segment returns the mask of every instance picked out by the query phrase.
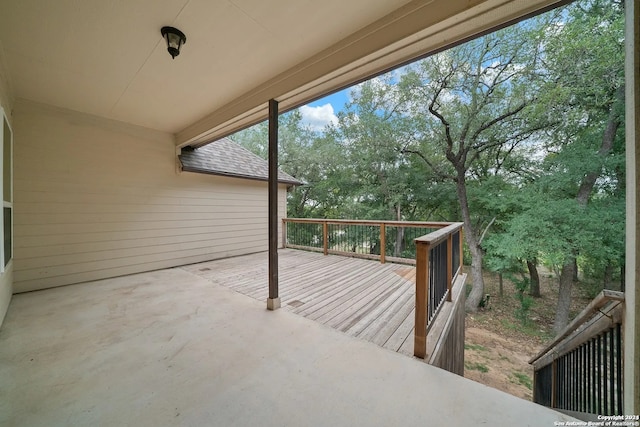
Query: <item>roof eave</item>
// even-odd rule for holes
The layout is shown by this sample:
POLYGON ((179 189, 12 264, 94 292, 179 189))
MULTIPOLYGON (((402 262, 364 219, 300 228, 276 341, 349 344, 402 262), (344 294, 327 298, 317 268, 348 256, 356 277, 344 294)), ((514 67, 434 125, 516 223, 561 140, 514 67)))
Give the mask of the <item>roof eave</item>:
MULTIPOLYGON (((260 177, 229 172, 208 170, 206 169, 197 168, 181 165, 181 170, 184 172, 200 173, 202 174, 222 176, 251 180, 256 181, 268 182, 270 180, 266 177, 260 177)), ((296 180, 278 179, 278 184, 286 184, 292 186, 299 186, 304 185, 304 183, 296 180)))

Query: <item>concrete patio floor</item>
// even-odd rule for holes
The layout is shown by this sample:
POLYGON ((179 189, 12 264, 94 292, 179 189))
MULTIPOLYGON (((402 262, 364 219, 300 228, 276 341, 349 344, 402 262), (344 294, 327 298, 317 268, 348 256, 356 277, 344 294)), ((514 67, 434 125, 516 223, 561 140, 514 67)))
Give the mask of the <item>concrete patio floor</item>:
POLYGON ((428 365, 283 310, 268 312, 265 304, 197 276, 180 267, 84 284, 15 295, 0 331, 0 426, 398 426, 402 425, 455 426, 479 425, 502 426, 553 426, 555 421, 568 420, 566 416, 428 365))

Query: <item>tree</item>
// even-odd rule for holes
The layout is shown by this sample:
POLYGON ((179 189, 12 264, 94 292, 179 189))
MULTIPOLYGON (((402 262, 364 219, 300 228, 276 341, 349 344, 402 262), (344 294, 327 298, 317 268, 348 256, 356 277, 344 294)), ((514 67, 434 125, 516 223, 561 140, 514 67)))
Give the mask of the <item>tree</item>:
MULTIPOLYGON (((594 198, 600 198, 607 194, 606 187, 621 184, 619 166, 617 171, 612 165, 620 161, 616 158, 623 149, 615 149, 618 140, 618 147, 623 147, 624 63, 624 16, 622 3, 595 0, 576 4, 569 7, 565 25, 557 27, 547 46, 545 62, 553 81, 557 97, 551 101, 553 110, 562 113, 563 120, 550 140, 557 155, 550 157, 557 170, 565 170, 568 180, 561 190, 565 195, 570 195, 577 206, 576 215, 586 216, 589 212, 597 219, 596 206, 588 206, 594 198)), ((575 275, 576 258, 590 247, 576 243, 565 254, 559 280, 559 295, 553 331, 560 332, 568 323, 572 288, 575 275)))
POLYGON ((484 283, 482 275, 483 250, 481 246, 484 230, 493 220, 472 213, 470 206, 470 183, 477 180, 475 176, 483 170, 494 175, 502 174, 510 156, 534 135, 550 124, 538 108, 537 91, 541 84, 538 69, 542 27, 537 20, 524 25, 515 26, 493 33, 424 60, 411 69, 402 79, 400 85, 412 100, 410 114, 418 123, 416 140, 408 143, 402 152, 421 158, 440 179, 454 182, 464 224, 466 241, 472 257, 471 273, 473 286, 467 301, 467 309, 475 312, 484 295, 484 283))
MULTIPOLYGON (((571 291, 579 267, 583 277, 612 287, 623 267, 624 147, 622 131, 623 79, 623 8, 619 1, 585 0, 456 47, 360 85, 351 91, 352 101, 339 116, 338 124, 319 133, 303 127, 299 112, 281 116, 281 168, 308 183, 289 194, 290 215, 380 219, 450 220, 463 217, 467 245, 472 256, 471 275, 473 285, 466 309, 474 311, 484 296, 483 263, 496 271, 528 274, 529 294, 539 296, 538 262, 558 271, 560 290, 555 326, 557 331, 568 322, 571 291)), ((266 153, 266 127, 253 135, 248 130, 243 140, 257 152, 266 153)), ((405 236, 397 234, 393 250, 401 253, 405 236)))
POLYGON ((332 137, 340 142, 343 154, 353 173, 354 195, 357 202, 352 213, 354 218, 371 219, 388 219, 401 220, 405 212, 410 209, 412 202, 407 195, 408 191, 407 178, 408 168, 399 151, 399 141, 406 132, 402 117, 398 115, 396 110, 400 103, 396 96, 397 90, 390 81, 390 76, 365 82, 352 91, 352 100, 338 116, 338 125, 329 131, 332 137))
MULTIPOLYGON (((279 116, 279 168, 302 181, 303 185, 295 187, 288 195, 287 209, 289 217, 339 217, 351 202, 350 169, 344 158, 341 147, 334 138, 312 130, 302 122, 302 116, 298 109, 279 116)), ((268 149, 268 130, 267 121, 232 135, 231 139, 263 158, 267 159, 268 149)))

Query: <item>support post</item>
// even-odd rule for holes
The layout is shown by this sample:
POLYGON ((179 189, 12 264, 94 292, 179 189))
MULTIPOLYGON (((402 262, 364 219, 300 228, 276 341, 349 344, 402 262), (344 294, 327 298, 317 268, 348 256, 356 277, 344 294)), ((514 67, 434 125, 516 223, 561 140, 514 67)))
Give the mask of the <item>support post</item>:
POLYGON ((281 246, 283 249, 286 248, 287 238, 286 240, 287 230, 287 223, 283 218, 282 223, 282 239, 281 246))
POLYGON ((328 255, 328 225, 327 221, 323 221, 322 226, 323 224, 323 253, 325 256, 328 255))
POLYGON ((380 227, 380 261, 383 265, 385 263, 386 249, 386 224, 381 222, 380 227))
POLYGON ((414 342, 414 356, 423 359, 426 357, 426 333, 428 317, 428 293, 429 271, 428 267, 429 245, 421 242, 416 242, 416 288, 414 342))
POLYGON ((447 290, 448 288, 447 301, 452 303, 452 287, 453 273, 452 269, 453 253, 453 237, 450 232, 447 237, 446 246, 446 266, 447 270, 446 274, 447 280, 447 290))
POLYGON ((625 0, 625 25, 626 29, 625 46, 625 101, 626 185, 626 230, 625 291, 624 338, 624 413, 628 415, 640 414, 640 338, 640 311, 638 307, 640 300, 640 287, 638 283, 640 272, 640 245, 637 239, 640 222, 638 215, 640 204, 637 193, 640 188, 640 177, 637 166, 640 159, 640 140, 638 130, 640 123, 638 105, 640 101, 640 54, 640 6, 636 0, 625 0))
POLYGON ((464 234, 464 229, 462 226, 459 231, 459 264, 460 272, 462 272, 462 268, 464 263, 463 260, 463 256, 464 250, 463 252, 464 240, 463 232, 464 234))
POLYGON ((277 251, 278 235, 278 164, 278 102, 272 99, 268 102, 268 115, 269 119, 268 128, 268 217, 269 263, 268 262, 269 290, 267 304, 268 310, 275 310, 280 308, 279 288, 278 279, 278 255, 277 251))

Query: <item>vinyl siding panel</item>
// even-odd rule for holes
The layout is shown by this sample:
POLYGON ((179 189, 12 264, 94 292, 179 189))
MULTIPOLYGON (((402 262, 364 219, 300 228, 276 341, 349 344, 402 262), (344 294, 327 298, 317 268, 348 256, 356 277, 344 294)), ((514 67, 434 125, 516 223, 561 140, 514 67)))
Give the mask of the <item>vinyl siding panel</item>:
MULTIPOLYGON (((0 275, 0 327, 2 324, 10 303, 13 292, 13 267, 14 263, 12 259, 0 275)), ((10 95, 8 85, 2 72, 0 72, 0 106, 3 110, 12 129, 15 135, 15 131, 11 113, 13 108, 13 101, 10 95)), ((2 52, 0 52, 0 70, 3 70, 3 59, 2 52)), ((0 120, 0 126, 2 126, 2 120, 0 120)), ((14 248, 15 246, 15 237, 14 239, 14 248)))
MULTIPOLYGON (((256 181, 176 171, 174 143, 171 136, 89 116, 19 100, 16 104, 14 119, 15 182, 14 199, 14 292, 22 292, 83 282, 268 250, 267 212, 267 182, 256 181)), ((286 211, 286 188, 280 185, 279 212, 282 217, 286 211)))

